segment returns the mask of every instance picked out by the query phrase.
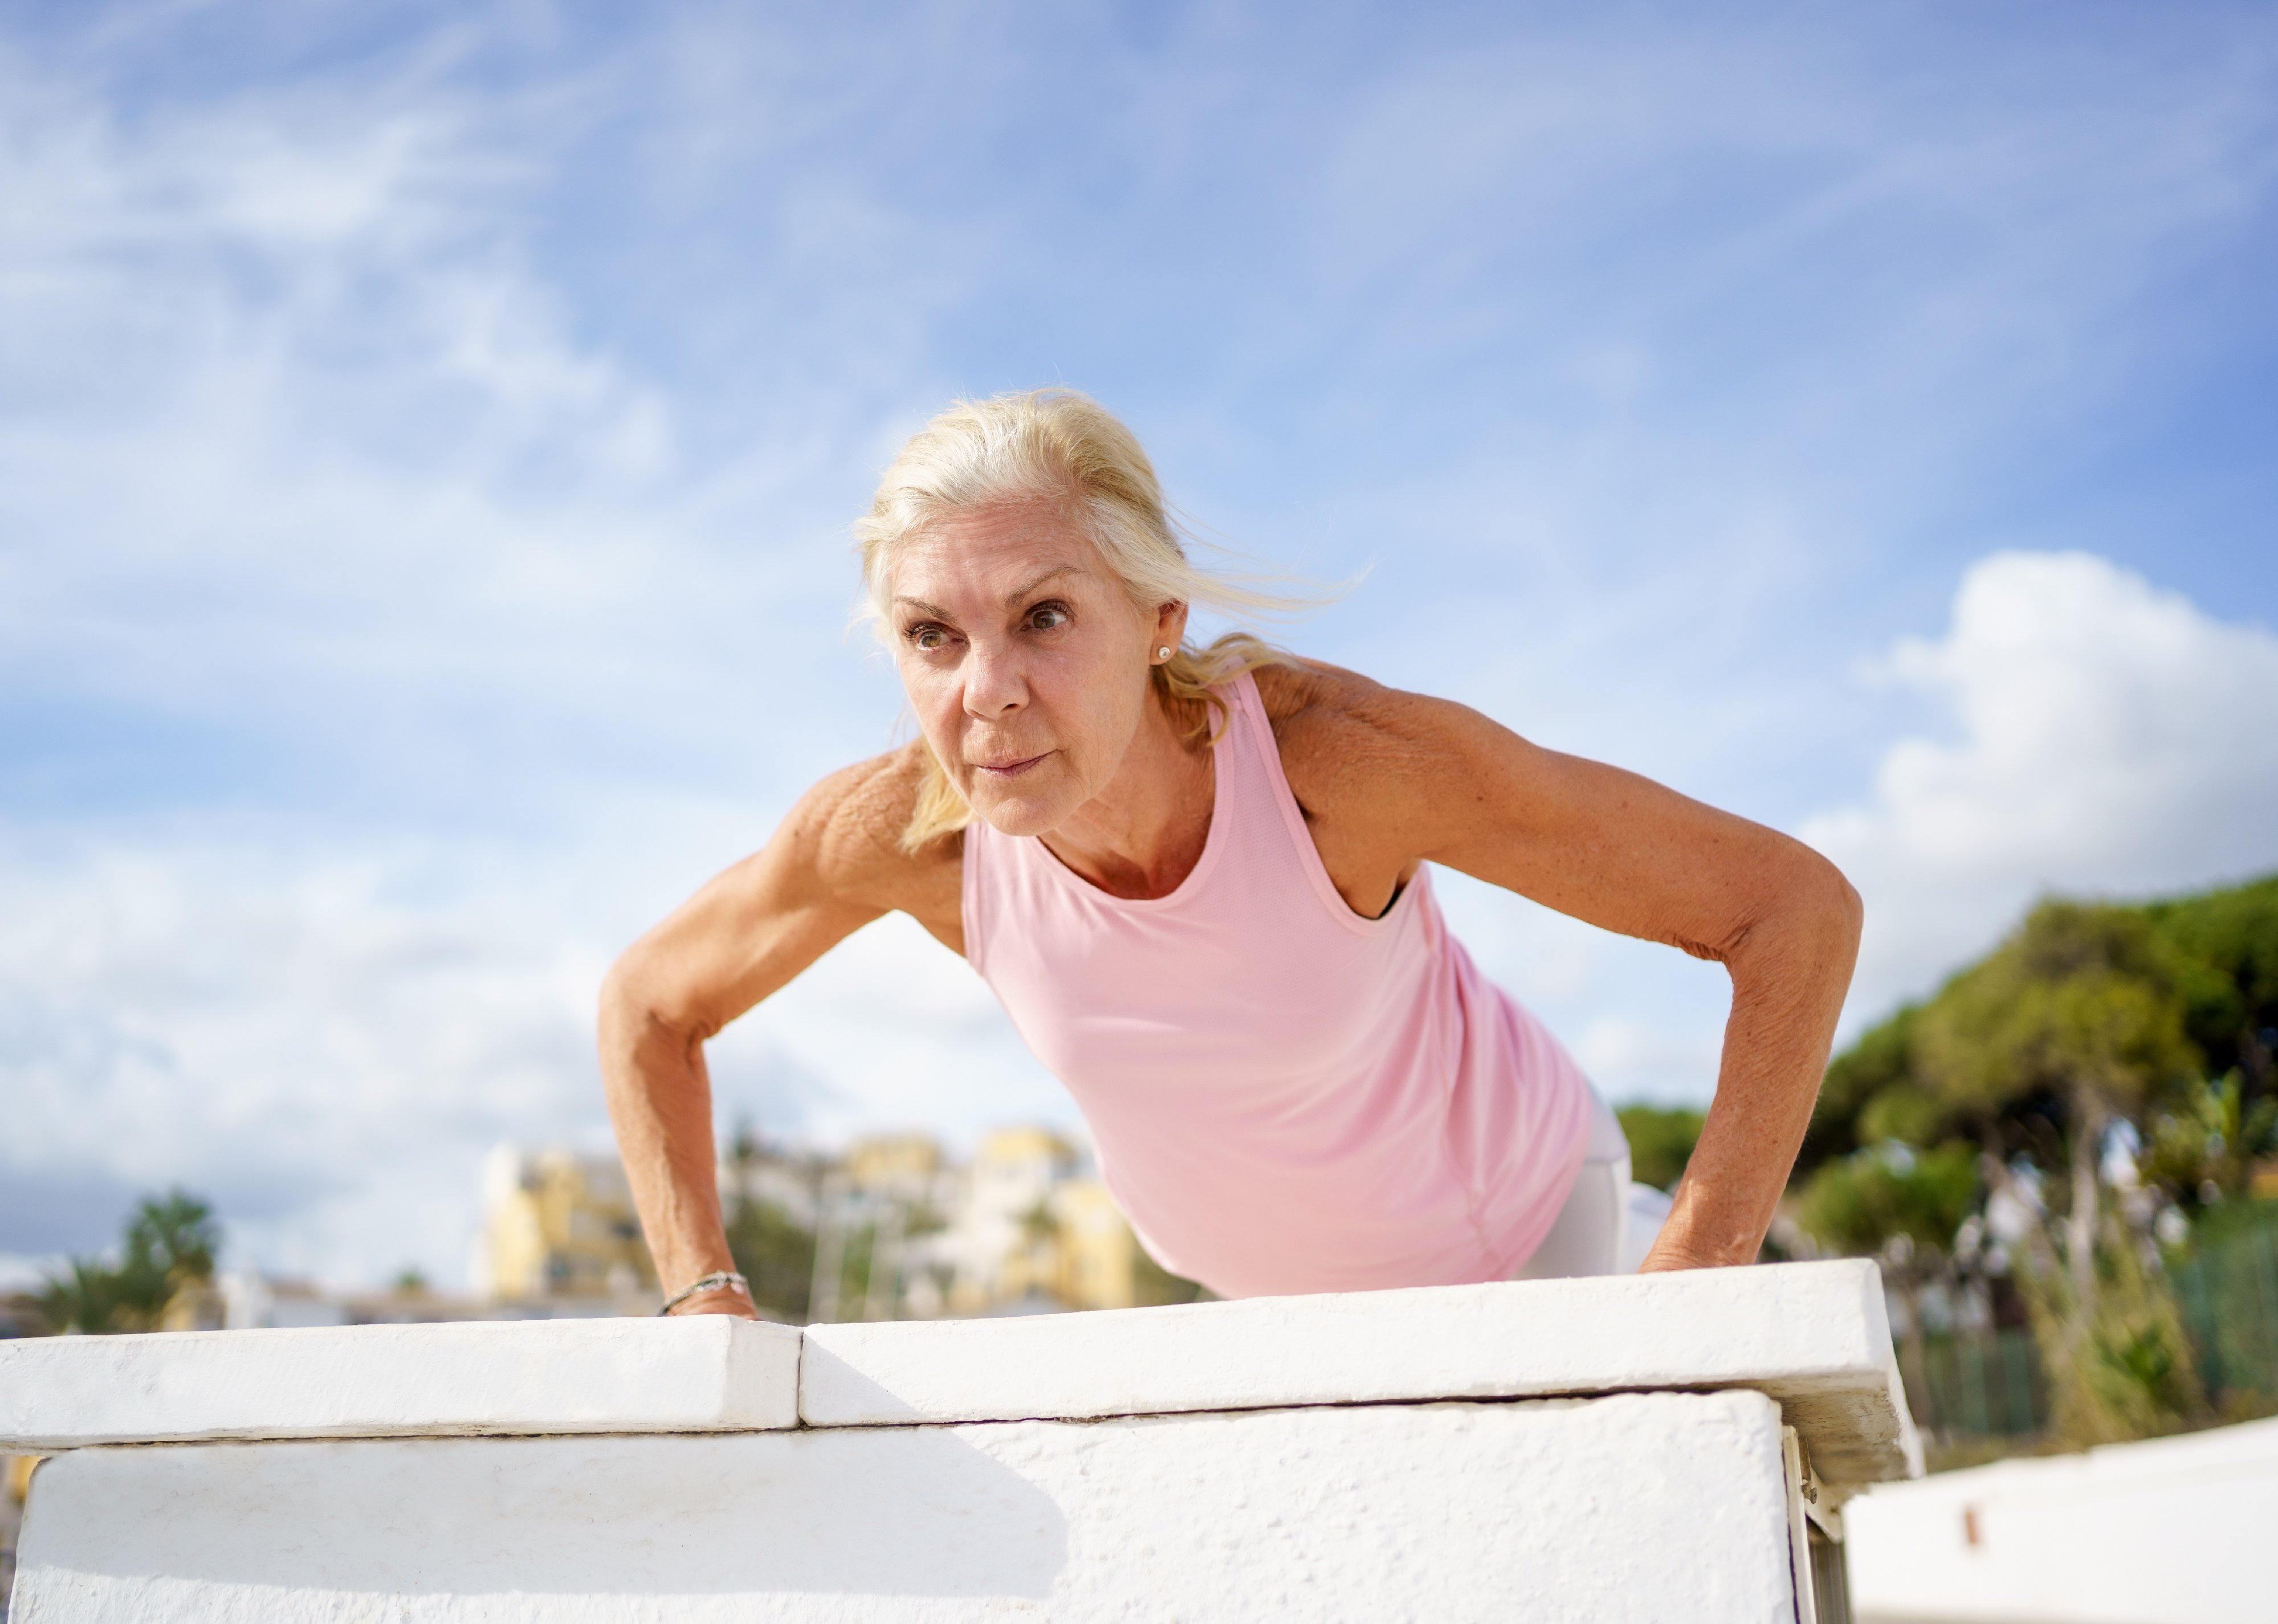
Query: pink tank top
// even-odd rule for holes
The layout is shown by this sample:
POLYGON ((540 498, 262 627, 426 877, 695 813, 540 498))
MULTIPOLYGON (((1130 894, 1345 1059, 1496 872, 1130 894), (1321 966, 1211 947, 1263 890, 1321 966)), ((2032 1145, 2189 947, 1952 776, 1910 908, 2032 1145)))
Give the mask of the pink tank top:
POLYGON ((1033 837, 1006 837, 976 820, 964 835, 962 907, 967 952, 1039 1060, 1070 1088, 1090 1125, 1103 1177, 1150 1253, 1166 1268, 1230 1298, 1503 1279, 1532 1254, 1555 1220, 1584 1156, 1591 1095, 1577 1064, 1529 1013, 1484 978, 1446 927, 1423 869, 1380 919, 1358 918, 1334 889, 1290 790, 1254 680, 1246 674, 1224 690, 1229 721, 1214 751, 1215 803, 1204 854, 1180 888, 1158 900, 1117 899, 1074 875, 1033 837))

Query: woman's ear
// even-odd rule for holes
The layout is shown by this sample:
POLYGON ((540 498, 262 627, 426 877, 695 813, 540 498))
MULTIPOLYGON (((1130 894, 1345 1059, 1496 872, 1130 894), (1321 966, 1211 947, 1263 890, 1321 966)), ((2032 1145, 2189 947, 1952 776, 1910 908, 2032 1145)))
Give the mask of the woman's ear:
POLYGON ((1156 629, 1157 645, 1167 645, 1175 650, 1182 642, 1189 616, 1189 606, 1183 602, 1168 602, 1158 605, 1156 629))

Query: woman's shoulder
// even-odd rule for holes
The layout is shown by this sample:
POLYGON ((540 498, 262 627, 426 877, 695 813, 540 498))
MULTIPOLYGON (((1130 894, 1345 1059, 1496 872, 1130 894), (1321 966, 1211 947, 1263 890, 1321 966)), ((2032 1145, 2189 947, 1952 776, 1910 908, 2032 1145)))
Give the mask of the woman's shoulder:
POLYGON ((1289 654, 1280 662, 1257 668, 1254 674, 1261 703, 1286 759, 1293 748, 1307 751, 1362 746, 1415 731, 1417 707, 1432 703, 1421 696, 1402 692, 1360 674, 1319 660, 1289 654))
POLYGON ((1455 743, 1449 722, 1469 712, 1449 702, 1393 688, 1360 674, 1318 660, 1289 656, 1284 662, 1256 671, 1259 697, 1273 733, 1285 776, 1300 804, 1311 814, 1356 794, 1378 802, 1391 787, 1414 782, 1455 743))
POLYGON ((817 878, 837 896, 911 912, 939 889, 945 877, 952 888, 962 865, 963 834, 953 830, 912 850, 903 840, 928 779, 926 745, 917 739, 898 748, 838 770, 816 783, 801 800, 790 820, 817 878))

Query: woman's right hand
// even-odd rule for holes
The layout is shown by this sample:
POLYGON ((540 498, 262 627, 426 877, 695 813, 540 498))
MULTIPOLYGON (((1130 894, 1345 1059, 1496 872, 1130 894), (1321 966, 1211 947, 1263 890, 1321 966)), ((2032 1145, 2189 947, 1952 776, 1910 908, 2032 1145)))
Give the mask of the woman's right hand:
MULTIPOLYGON (((952 837, 917 854, 899 847, 921 777, 918 744, 834 774, 804 797, 763 850, 722 873, 619 957, 601 987, 599 1036, 602 1077, 622 1159, 665 1296, 711 1274, 731 1270, 720 1199, 706 1041, 723 1026, 782 987, 840 940, 887 911, 906 911, 953 950, 961 950, 960 842, 952 837)), ((751 1299, 730 1286, 690 1298, 673 1311, 757 1317, 751 1299)))
POLYGON ((669 1317, 690 1317, 699 1315, 721 1315, 754 1320, 760 1317, 753 1301, 742 1289, 732 1285, 722 1285, 689 1298, 672 1308, 669 1317))

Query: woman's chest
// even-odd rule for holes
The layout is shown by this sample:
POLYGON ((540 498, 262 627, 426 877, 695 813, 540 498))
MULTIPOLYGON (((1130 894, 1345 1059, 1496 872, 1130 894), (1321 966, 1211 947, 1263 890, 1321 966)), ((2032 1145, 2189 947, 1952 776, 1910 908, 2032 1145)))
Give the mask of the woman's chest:
POLYGON ((1318 899, 1299 910, 1244 911, 1236 896, 1229 917, 1210 924, 1174 911, 1100 918, 1092 909, 1042 907, 992 934, 983 972, 1033 1053, 1064 1079, 1201 1065, 1218 1068, 1235 1061, 1265 1073, 1315 1070, 1371 1046, 1424 999, 1431 960, 1420 910, 1363 933, 1322 919, 1318 899))

